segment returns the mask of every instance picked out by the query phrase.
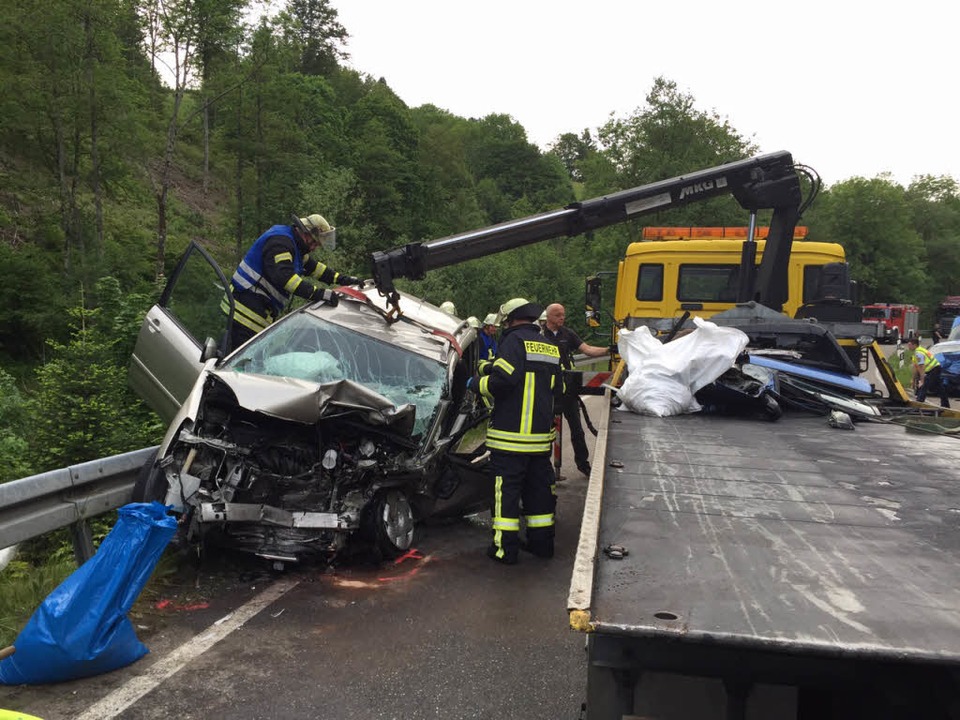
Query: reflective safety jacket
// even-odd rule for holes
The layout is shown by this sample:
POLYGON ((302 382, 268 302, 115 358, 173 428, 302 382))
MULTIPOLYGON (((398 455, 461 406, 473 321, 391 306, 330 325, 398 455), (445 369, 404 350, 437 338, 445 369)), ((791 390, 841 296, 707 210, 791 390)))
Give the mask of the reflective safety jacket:
POLYGON ((499 341, 499 352, 492 364, 489 374, 480 378, 479 390, 484 399, 493 403, 486 443, 489 449, 512 453, 550 454, 555 437, 554 422, 555 388, 561 388, 559 348, 541 335, 535 323, 513 326, 504 331, 499 341))
POLYGON ((480 343, 481 341, 480 352, 481 360, 493 360, 497 354, 498 350, 498 343, 495 335, 488 335, 484 330, 480 330, 480 343))
POLYGON ((939 361, 936 358, 930 351, 925 348, 919 346, 914 350, 913 363, 918 366, 923 366, 925 373, 929 372, 934 368, 940 365, 939 361))
MULTIPOLYGON (((340 274, 313 259, 308 255, 306 246, 296 238, 291 227, 284 225, 275 225, 262 234, 254 243, 239 264, 231 279, 231 291, 234 297, 234 321, 256 332, 263 330, 279 316, 293 295, 312 300, 317 287, 309 282, 304 282, 304 275, 312 276, 326 283, 335 283, 340 274)), ((225 313, 229 314, 229 304, 225 299, 221 306, 225 313)))

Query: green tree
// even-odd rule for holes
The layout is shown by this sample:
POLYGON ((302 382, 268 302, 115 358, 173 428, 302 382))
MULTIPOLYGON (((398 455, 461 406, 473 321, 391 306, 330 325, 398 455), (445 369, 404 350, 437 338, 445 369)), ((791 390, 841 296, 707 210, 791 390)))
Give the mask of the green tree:
POLYGON ((26 420, 25 403, 14 378, 4 369, 0 367, 0 483, 30 475, 30 466, 27 460, 29 445, 23 431, 24 424, 26 420))
POLYGON ((906 196, 911 212, 913 226, 922 239, 925 247, 928 276, 924 286, 926 292, 921 302, 923 309, 931 311, 945 296, 960 294, 960 189, 956 180, 949 177, 919 176, 907 187, 906 196))
POLYGON ((345 48, 349 35, 338 19, 338 13, 328 0, 289 0, 286 11, 290 19, 288 26, 295 44, 301 49, 299 69, 305 74, 327 75, 335 71, 341 62, 349 58, 345 48))
POLYGON ((844 246, 853 277, 860 283, 862 302, 907 302, 921 304, 925 285, 926 263, 922 239, 912 225, 910 209, 904 189, 884 175, 873 179, 853 178, 828 188, 809 212, 809 224, 812 237, 840 243, 844 246))
POLYGON ((37 371, 35 391, 28 402, 30 455, 31 464, 40 472, 140 448, 156 442, 162 431, 155 417, 133 398, 126 381, 133 317, 142 313, 142 296, 117 297, 119 287, 114 279, 104 279, 95 287, 103 306, 89 309, 81 305, 71 309, 72 335, 68 343, 50 342, 51 357, 37 371))
MULTIPOLYGON (((734 129, 727 120, 716 113, 699 110, 692 95, 680 91, 674 82, 658 76, 646 98, 646 105, 625 119, 613 118, 598 131, 598 142, 602 154, 616 171, 619 189, 630 188, 751 156, 757 152, 757 148, 734 129)), ((744 212, 732 198, 718 198, 650 216, 649 224, 709 225, 737 225, 746 223, 744 212)))
POLYGON ((550 147, 550 152, 558 157, 567 171, 571 179, 576 182, 582 182, 583 178, 579 165, 592 153, 596 152, 597 147, 589 131, 585 128, 579 136, 573 133, 563 133, 550 147))

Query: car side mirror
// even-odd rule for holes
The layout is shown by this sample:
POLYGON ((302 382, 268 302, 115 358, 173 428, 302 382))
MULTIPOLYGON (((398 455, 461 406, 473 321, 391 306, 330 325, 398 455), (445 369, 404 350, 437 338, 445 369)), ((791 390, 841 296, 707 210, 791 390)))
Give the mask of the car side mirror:
POLYGON ((204 344, 200 359, 202 363, 206 363, 209 360, 214 358, 218 359, 222 357, 222 355, 216 341, 211 337, 207 337, 204 344))

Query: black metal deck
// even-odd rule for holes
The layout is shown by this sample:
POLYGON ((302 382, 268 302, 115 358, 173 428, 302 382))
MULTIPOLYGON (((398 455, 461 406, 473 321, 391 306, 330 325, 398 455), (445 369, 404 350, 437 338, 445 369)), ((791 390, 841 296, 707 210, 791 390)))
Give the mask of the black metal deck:
POLYGON ((789 682, 839 671, 839 664, 860 661, 960 667, 960 438, 910 433, 898 425, 858 423, 854 431, 831 428, 824 417, 787 415, 777 423, 697 415, 657 418, 613 411, 609 416, 607 449, 589 615, 594 647, 591 663, 603 667, 739 677, 746 681, 789 682), (609 559, 601 550, 612 544, 624 546, 630 553, 622 560, 609 559))

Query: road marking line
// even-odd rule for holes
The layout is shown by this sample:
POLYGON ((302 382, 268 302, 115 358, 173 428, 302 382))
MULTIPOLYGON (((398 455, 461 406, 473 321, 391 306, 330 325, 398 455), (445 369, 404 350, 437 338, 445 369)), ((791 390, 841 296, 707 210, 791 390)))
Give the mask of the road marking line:
POLYGON ((156 687, 213 646, 296 586, 300 581, 291 578, 276 582, 236 610, 215 622, 210 628, 181 645, 166 657, 151 666, 141 675, 134 677, 87 709, 77 720, 110 720, 118 715, 156 687))

